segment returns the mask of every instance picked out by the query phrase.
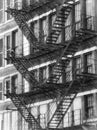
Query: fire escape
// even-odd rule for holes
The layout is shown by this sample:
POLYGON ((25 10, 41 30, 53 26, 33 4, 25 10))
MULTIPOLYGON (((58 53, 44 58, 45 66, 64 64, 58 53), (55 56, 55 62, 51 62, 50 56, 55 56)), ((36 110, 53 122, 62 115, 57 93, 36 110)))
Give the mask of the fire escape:
MULTIPOLYGON (((84 76, 83 72, 81 76, 76 74, 76 69, 72 70, 73 79, 69 82, 62 83, 58 83, 59 80, 61 76, 65 73, 65 69, 68 65, 70 61, 78 50, 81 45, 85 42, 89 43, 91 39, 95 39, 96 35, 95 31, 87 29, 81 28, 79 30, 75 31, 74 36, 72 36, 70 40, 66 41, 65 44, 58 43, 56 44, 57 41, 61 33, 66 21, 67 20, 69 15, 72 10, 75 3, 73 0, 69 0, 66 2, 63 1, 61 2, 54 0, 52 2, 49 0, 48 1, 41 3, 41 2, 31 6, 27 9, 28 8, 24 8, 20 10, 16 9, 8 8, 7 12, 11 14, 14 18, 17 24, 21 30, 28 40, 32 47, 38 49, 38 52, 32 52, 31 56, 26 57, 22 55, 21 57, 16 56, 15 52, 13 49, 10 55, 10 59, 14 65, 15 67, 21 74, 30 84, 32 88, 32 91, 28 93, 19 94, 13 93, 9 93, 6 95, 10 98, 17 108, 17 109, 21 114, 24 119, 31 125, 33 129, 37 130, 42 128, 39 122, 34 116, 33 112, 30 111, 30 108, 28 104, 31 104, 35 99, 34 95, 36 94, 36 95, 40 94, 40 98, 42 96, 49 98, 55 98, 58 100, 57 108, 56 109, 52 116, 47 125, 47 128, 58 128, 76 96, 79 91, 81 86, 82 86, 81 82, 84 78, 92 80, 96 80, 96 76, 88 74, 84 76), (40 46, 39 42, 35 36, 32 28, 30 28, 27 22, 30 19, 34 17, 35 10, 37 14, 45 12, 55 8, 57 7, 57 15, 51 30, 46 39, 46 42, 40 46), (33 72, 28 69, 33 65, 34 60, 45 55, 46 55, 48 60, 55 60, 54 65, 51 72, 49 73, 49 77, 47 78, 45 82, 41 83, 35 79, 34 74, 33 72), (58 93, 59 94, 59 98, 57 99, 57 98, 58 93)), ((75 24, 72 28, 72 33, 75 29, 75 24)), ((67 77, 68 81, 70 79, 70 75, 68 75, 67 77)), ((67 36, 69 35, 68 33, 67 36)))

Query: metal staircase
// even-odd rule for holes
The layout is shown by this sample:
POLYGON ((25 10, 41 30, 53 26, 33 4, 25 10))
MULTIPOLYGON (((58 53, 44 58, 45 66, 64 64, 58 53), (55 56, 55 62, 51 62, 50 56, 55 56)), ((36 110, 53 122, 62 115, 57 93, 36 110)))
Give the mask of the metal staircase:
MULTIPOLYGON (((73 102, 76 97, 77 94, 81 89, 85 91, 85 90, 90 89, 86 87, 88 86, 85 86, 85 83, 97 80, 97 76, 96 74, 92 74, 81 72, 83 73, 77 74, 76 75, 76 70, 77 69, 73 70, 72 75, 72 80, 70 80, 70 75, 67 76, 67 80, 69 80, 68 84, 67 81, 64 86, 65 88, 65 90, 62 90, 61 95, 59 91, 59 96, 60 96, 58 100, 57 98, 58 105, 57 103, 57 107, 54 113, 48 123, 47 127, 50 128, 55 128, 53 129, 60 127, 60 123, 61 123, 64 117, 69 109, 73 102)), ((53 110, 55 108, 52 108, 52 112, 53 110)))
MULTIPOLYGON (((38 84, 34 77, 34 75, 27 69, 29 68, 26 59, 25 61, 25 57, 22 56, 22 60, 14 56, 14 53, 12 53, 10 58, 16 68, 28 82, 35 86, 41 87, 42 85, 52 83, 58 83, 58 82, 60 78, 63 74, 65 72, 65 68, 66 68, 70 61, 70 57, 72 58, 75 53, 76 52, 77 52, 80 46, 81 45, 82 45, 84 41, 89 43, 89 39, 96 37, 95 32, 88 30, 81 29, 75 32, 76 35, 71 38, 71 40, 67 41, 66 40, 65 47, 63 44, 63 49, 61 46, 60 51, 61 52, 59 55, 56 59, 55 65, 54 66, 50 74, 48 79, 44 82, 42 84, 38 84)), ((77 94, 78 90, 76 92, 76 86, 73 88, 74 90, 73 94, 69 94, 70 91, 72 91, 72 86, 77 82, 80 86, 79 80, 77 80, 74 78, 69 84, 65 84, 65 86, 67 89, 57 102, 59 102, 55 111, 53 115, 48 123, 48 127, 51 128, 58 128, 61 122, 71 105, 77 94)), ((73 5, 73 0, 69 0, 71 1, 65 3, 61 6, 56 18, 56 19, 52 27, 52 29, 48 36, 46 40, 46 44, 48 45, 53 44, 55 47, 58 46, 56 43, 61 32, 65 22, 72 9, 73 5)), ((9 93, 8 95, 11 99, 17 108, 18 110, 24 118, 25 120, 31 124, 33 129, 37 130, 38 129, 42 129, 37 120, 29 110, 29 109, 23 99, 23 102, 20 97, 14 93, 12 94, 9 93)), ((23 32, 27 39, 30 39, 29 42, 36 46, 37 40, 34 35, 33 31, 31 30, 30 29, 25 21, 23 21, 21 15, 17 14, 17 12, 15 13, 11 12, 15 19, 15 20, 20 28, 23 32), (22 21, 22 25, 21 23, 22 21), (31 38, 32 36, 32 40, 31 38)), ((73 73, 75 74, 75 70, 73 73)))
POLYGON ((50 32, 50 33, 47 38, 46 41, 47 44, 55 44, 57 41, 60 34, 62 30, 65 26, 65 23, 67 19, 70 14, 71 11, 74 4, 73 0, 69 0, 71 1, 67 2, 64 4, 62 6, 58 13, 54 23, 50 32), (72 5, 71 3, 72 1, 72 5))
MULTIPOLYGON (((23 78, 25 78, 30 84, 32 89, 33 88, 39 84, 38 81, 35 79, 34 74, 30 72, 28 69, 28 67, 26 63, 27 62, 29 65, 30 66, 31 63, 30 63, 30 61, 27 60, 26 62, 23 61, 23 56, 22 56, 22 60, 18 58, 16 58, 15 53, 14 51, 11 52, 11 56, 9 57, 11 61, 13 63, 16 69, 20 72, 20 74, 23 76, 23 78)), ((24 60, 26 60, 24 59, 24 60)), ((25 58, 25 57, 24 58, 25 58)))
POLYGON ((22 101, 22 99, 14 93, 10 95, 9 93, 8 96, 12 101, 16 107, 17 109, 23 117, 27 123, 28 122, 30 124, 32 129, 37 130, 41 130, 42 129, 39 123, 32 114, 30 108, 26 106, 24 101, 22 101))
MULTIPOLYGON (((61 7, 57 16, 51 31, 50 34, 48 35, 46 42, 47 44, 51 44, 52 43, 54 45, 55 42, 57 41, 58 38, 60 33, 61 33, 62 29, 64 27, 64 24, 68 16, 70 13, 72 9, 73 3, 72 4, 70 3, 69 2, 73 2, 73 0, 70 0, 70 1, 65 3, 64 6, 61 6, 61 7), (56 41, 55 41, 56 38, 56 41), (50 40, 50 39, 52 39, 50 40), (52 42, 51 41, 52 40, 52 42), (64 11, 65 11, 65 12, 64 11)), ((25 60, 25 57, 22 56, 22 59, 24 58, 24 61, 19 59, 19 58, 17 59, 17 58, 13 57, 14 55, 11 55, 11 60, 13 60, 13 63, 18 71, 23 75, 23 77, 27 79, 27 81, 30 81, 31 84, 31 81, 32 81, 32 83, 37 84, 37 82, 34 82, 34 81, 37 81, 34 78, 31 79, 31 75, 33 77, 33 74, 30 73, 27 69, 27 65, 26 62, 29 62, 25 60), (20 66, 20 64, 22 65, 20 66), (33 81, 32 79, 34 79, 33 81)), ((16 10, 13 10, 11 11, 11 9, 9 9, 7 11, 10 12, 13 16, 15 18, 15 20, 20 28, 20 27, 25 34, 28 37, 30 38, 30 35, 31 35, 31 37, 33 37, 32 33, 30 33, 32 30, 28 27, 27 23, 25 22, 26 21, 26 19, 24 20, 24 16, 21 16, 21 14, 18 14, 16 10), (30 32, 29 32, 30 29, 30 32), (27 30, 27 29, 29 29, 27 30), (26 33, 27 32, 27 34, 26 33), (31 34, 29 35, 29 34, 31 34), (26 30, 25 29, 26 29, 26 30)), ((32 39, 31 41, 33 41, 32 39)), ((56 74, 58 74, 58 72, 56 74)), ((35 40, 34 41, 35 42, 35 40)), ((30 42, 30 41, 29 41, 30 42)), ((48 46, 47 46, 48 47, 48 46)), ((56 46, 55 46, 56 47, 56 46)), ((58 67, 59 68, 59 67, 58 67)), ((36 85, 35 86, 36 86, 36 85)))
POLYGON ((96 35, 94 30, 94 33, 93 31, 91 32, 87 30, 81 29, 77 31, 76 34, 72 39, 72 40, 66 42, 66 44, 65 48, 63 47, 62 51, 61 49, 61 54, 60 54, 58 58, 57 56, 56 62, 53 68, 51 73, 50 74, 49 78, 47 79, 47 83, 52 83, 50 82, 55 83, 57 83, 60 78, 63 74, 64 72, 64 67, 65 69, 68 64, 71 58, 68 56, 74 57, 72 56, 76 53, 74 52, 77 52, 79 48, 84 42, 84 41, 89 43, 87 44, 91 44, 88 42, 90 42, 89 40, 94 38, 97 37, 97 33, 96 35), (64 62, 64 66, 62 68, 62 66, 64 62))
MULTIPOLYGON (((24 35, 27 39, 31 45, 35 46, 37 42, 38 42, 36 36, 35 38, 34 32, 28 25, 26 21, 26 19, 29 19, 25 16, 27 15, 22 15, 17 12, 19 10, 14 10, 10 8, 8 8, 7 11, 7 13, 9 13, 14 17, 15 21, 21 30, 24 35)), ((28 16, 30 17, 29 14, 28 16)))

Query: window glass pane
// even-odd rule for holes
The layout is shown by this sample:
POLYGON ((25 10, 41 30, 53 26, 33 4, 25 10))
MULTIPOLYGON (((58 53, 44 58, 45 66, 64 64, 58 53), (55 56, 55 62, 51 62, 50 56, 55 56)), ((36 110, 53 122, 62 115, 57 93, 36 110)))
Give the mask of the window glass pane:
POLYGON ((3 0, 0 0, 0 10, 3 9, 3 0))
POLYGON ((47 105, 41 105, 40 108, 40 123, 43 128, 47 127, 46 126, 47 120, 47 115, 46 117, 47 111, 47 105))
POLYGON ((81 73, 83 68, 82 67, 81 58, 79 57, 75 59, 76 65, 76 72, 77 74, 81 73))
POLYGON ((86 61, 87 65, 86 63, 86 69, 88 73, 94 73, 93 66, 94 62, 93 61, 93 57, 92 53, 88 54, 86 56, 86 61))
POLYGON ((31 109, 31 113, 36 117, 34 118, 38 118, 39 114, 38 116, 38 107, 37 106, 33 106, 31 109))
POLYGON ((93 14, 94 10, 94 0, 86 0, 86 9, 87 15, 92 16, 93 16, 94 12, 93 14))
POLYGON ((3 15, 4 17, 3 12, 4 14, 3 10, 0 10, 0 23, 4 22, 3 21, 3 15))
POLYGON ((0 39, 0 67, 4 66, 3 65, 3 39, 0 39))
POLYGON ((42 18, 44 19, 41 19, 41 29, 40 36, 41 40, 40 38, 41 42, 43 42, 44 43, 46 39, 47 35, 48 27, 46 18, 42 18))
POLYGON ((4 0, 0 0, 0 23, 4 22, 3 21, 4 12, 3 9, 3 4, 4 0))
POLYGON ((66 68, 66 81, 68 82, 72 80, 72 62, 70 62, 66 68))
POLYGON ((3 114, 0 114, 0 130, 3 130, 3 114))
POLYGON ((30 52, 30 45, 28 41, 24 35, 23 37, 23 53, 24 55, 28 55, 30 52))
POLYGON ((4 54, 0 53, 0 67, 4 66, 3 65, 3 55, 4 54))
MULTIPOLYGON (((13 3, 13 1, 11 0, 6 0, 6 10, 7 8, 7 7, 11 7, 11 6, 13 3)), ((9 20, 13 17, 8 13, 6 13, 6 17, 8 18, 5 19, 9 20)))
POLYGON ((24 92, 28 92, 30 90, 30 86, 28 82, 28 80, 27 82, 24 78, 24 92))
POLYGON ((18 30, 16 30, 12 32, 12 48, 15 49, 16 45, 17 47, 18 41, 18 30))
POLYGON ((49 104, 49 119, 52 117, 54 112, 55 112, 57 105, 57 103, 56 102, 52 102, 50 103, 49 104))
POLYGON ((3 39, 0 39, 0 52, 4 51, 3 50, 3 39))
POLYGON ((3 92, 2 87, 2 83, 0 83, 0 100, 2 100, 3 92))
POLYGON ((9 112, 5 112, 4 115, 4 130, 10 130, 11 128, 10 129, 11 125, 10 118, 10 113, 9 112))
POLYGON ((76 29, 77 31, 80 27, 81 14, 81 10, 80 6, 81 8, 80 3, 77 3, 75 6, 75 19, 76 25, 76 29))
POLYGON ((12 86, 11 91, 12 89, 12 93, 16 93, 17 88, 18 86, 17 87, 18 83, 18 79, 16 74, 15 76, 12 76, 12 82, 11 80, 12 85, 10 86, 12 86))
POLYGON ((93 103, 94 99, 93 94, 88 94, 90 95, 86 95, 85 98, 85 114, 87 118, 93 117, 94 115, 94 107, 93 103))
POLYGON ((13 111, 12 114, 12 130, 18 130, 18 115, 17 111, 13 111))
POLYGON ((6 37, 6 58, 8 58, 7 63, 8 64, 10 64, 12 62, 9 60, 11 48, 11 42, 10 35, 6 37))
POLYGON ((6 81, 6 92, 9 93, 10 91, 10 80, 6 81))

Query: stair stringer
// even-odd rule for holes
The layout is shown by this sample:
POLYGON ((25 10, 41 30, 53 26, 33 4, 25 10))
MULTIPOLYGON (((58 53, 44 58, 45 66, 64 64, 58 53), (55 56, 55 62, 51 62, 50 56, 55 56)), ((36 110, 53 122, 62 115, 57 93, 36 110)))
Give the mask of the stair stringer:
POLYGON ((39 85, 39 83, 35 78, 33 74, 34 73, 31 73, 28 69, 28 67, 27 69, 24 63, 26 62, 21 62, 23 61, 19 59, 17 60, 15 59, 15 55, 13 51, 12 50, 10 58, 15 67, 26 80, 30 83, 32 88, 34 88, 34 87, 39 85))
POLYGON ((7 13, 9 13, 13 16, 15 21, 21 30, 24 35, 27 39, 31 45, 31 46, 36 48, 37 43, 38 45, 38 40, 35 35, 34 32, 35 31, 31 29, 28 25, 26 21, 26 19, 25 15, 22 15, 18 13, 17 14, 17 10, 12 10, 9 8, 8 7, 7 13))
POLYGON ((26 121, 27 122, 32 126, 32 129, 37 130, 42 130, 42 128, 39 123, 37 119, 36 120, 34 116, 31 112, 29 107, 28 109, 27 106, 26 106, 24 101, 22 101, 22 100, 19 96, 14 93, 10 94, 12 95, 8 94, 7 95, 12 101, 16 107, 19 112, 26 121))
MULTIPOLYGON (((58 128, 64 117, 71 106, 73 102, 76 97, 78 92, 78 88, 74 87, 77 89, 74 93, 70 95, 69 92, 70 91, 72 91, 70 90, 75 88, 72 88, 73 85, 76 80, 75 80, 71 81, 72 82, 68 85, 70 86, 67 86, 67 90, 64 92, 62 93, 64 93, 60 98, 58 101, 59 102, 56 109, 49 122, 48 123, 47 127, 50 128, 58 128), (70 98, 70 102, 68 105, 68 100, 67 100, 69 96, 73 96, 71 97, 70 98), (66 104, 67 102, 68 106, 66 108, 66 104)), ((81 83, 78 81, 77 81, 80 86, 81 86, 81 83)))
POLYGON ((74 4, 74 1, 72 0, 66 1, 66 2, 63 0, 62 5, 58 7, 60 8, 57 9, 57 13, 56 11, 57 15, 56 18, 52 26, 52 28, 49 33, 46 39, 46 44, 55 44, 57 41, 60 34, 61 33, 63 28, 65 27, 65 23, 72 9, 74 4), (70 1, 73 2, 72 4, 69 3, 70 1), (69 12, 68 10, 69 8, 69 12), (67 11, 67 15, 66 13, 67 11))

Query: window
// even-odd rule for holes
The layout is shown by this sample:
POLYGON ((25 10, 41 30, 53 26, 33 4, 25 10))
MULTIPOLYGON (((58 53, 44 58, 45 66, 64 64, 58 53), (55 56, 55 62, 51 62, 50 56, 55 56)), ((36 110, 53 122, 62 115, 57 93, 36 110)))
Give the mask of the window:
POLYGON ((66 81, 68 82, 72 80, 72 62, 70 62, 67 67, 66 70, 66 81))
POLYGON ((3 88, 1 87, 3 87, 1 82, 0 85, 0 100, 4 99, 3 98, 3 88))
POLYGON ((3 65, 3 39, 0 39, 0 67, 4 66, 3 65))
POLYGON ((47 105, 41 105, 40 108, 40 123, 42 127, 42 128, 46 128, 47 120, 47 105))
POLYGON ((4 19, 4 0, 0 0, 0 23, 2 23, 4 19))
POLYGON ((40 77, 40 81, 43 82, 47 79, 48 75, 48 70, 46 66, 41 68, 40 69, 40 74, 39 72, 40 77))
POLYGON ((8 59, 6 63, 7 65, 11 64, 10 55, 11 50, 14 49, 15 49, 16 46, 18 42, 18 30, 14 30, 13 32, 8 34, 7 36, 6 34, 6 40, 5 38, 6 42, 6 58, 8 59))
MULTIPOLYGON (((12 8, 16 8, 14 7, 18 8, 17 7, 18 2, 17 4, 18 0, 5 0, 6 4, 5 10, 7 10, 8 7, 12 8)), ((10 20, 12 17, 9 13, 6 13, 6 20, 10 20)), ((21 6, 20 4, 19 6, 21 6)))
POLYGON ((82 72, 82 71, 81 58, 79 57, 75 59, 76 65, 76 73, 79 74, 82 72))
POLYGON ((56 18, 56 17, 55 13, 51 14, 50 13, 49 20, 49 28, 51 29, 53 25, 56 18))
POLYGON ((18 43, 18 30, 14 30, 12 33, 12 48, 14 49, 18 43))
MULTIPOLYGON (((7 8, 7 7, 11 7, 12 3, 11 0, 6 0, 6 10, 7 8)), ((9 13, 6 13, 6 20, 10 20, 12 17, 9 13)))
POLYGON ((94 11, 95 7, 94 0, 86 0, 86 7, 87 21, 87 28, 90 29, 94 29, 94 18, 90 16, 94 16, 94 11))
POLYGON ((5 82, 5 93, 7 94, 11 92, 11 86, 10 79, 6 79, 5 82))
POLYGON ((40 25, 40 31, 41 29, 40 33, 40 37, 41 39, 40 40, 43 44, 46 40, 48 28, 46 17, 42 19, 41 18, 40 25))
POLYGON ((17 75, 15 75, 11 77, 11 84, 12 82, 11 87, 11 91, 12 93, 16 93, 17 88, 18 86, 17 87, 18 83, 18 79, 17 75))
POLYGON ((8 130, 12 129, 11 128, 11 121, 10 116, 10 112, 4 112, 4 127, 3 125, 4 129, 5 130, 7 129, 8 130))
POLYGON ((38 70, 34 70, 34 76, 37 81, 39 81, 39 70, 37 69, 38 70))
POLYGON ((93 60, 92 53, 90 53, 84 56, 86 56, 86 72, 91 73, 93 73, 93 60))
MULTIPOLYGON (((48 24, 48 35, 51 31, 51 30, 56 18, 56 14, 55 13, 51 13, 49 16, 49 17, 48 21, 49 19, 48 24)), ((52 42, 52 37, 50 38, 51 40, 52 42)))
POLYGON ((18 118, 18 112, 16 111, 12 111, 12 120, 11 125, 12 123, 11 127, 13 127, 10 129, 14 130, 18 130, 18 121, 19 123, 18 118))
POLYGON ((86 12, 88 16, 93 16, 93 15, 94 11, 93 13, 94 9, 94 0, 86 0, 86 12))
POLYGON ((76 26, 76 30, 80 29, 80 25, 81 15, 81 7, 79 1, 77 4, 76 2, 75 9, 75 18, 76 26))
POLYGON ((71 23, 71 19, 72 17, 71 12, 67 18, 66 22, 65 23, 65 40, 67 41, 71 39, 72 35, 72 30, 71 26, 72 28, 71 23))
POLYGON ((94 99, 93 94, 88 94, 90 95, 85 95, 85 114, 87 118, 90 118, 94 116, 94 107, 93 102, 94 104, 94 99))
POLYGON ((27 79, 24 79, 24 80, 24 92, 29 92, 30 88, 29 82, 25 80, 27 79))
POLYGON ((38 40, 39 36, 39 25, 38 21, 35 21, 31 23, 31 27, 34 32, 35 35, 38 40))
POLYGON ((27 55, 29 55, 30 51, 30 45, 28 41, 24 35, 23 38, 23 52, 24 56, 27 55))
POLYGON ((15 50, 15 53, 18 54, 19 52, 17 48, 16 50, 16 48, 18 44, 18 30, 14 30, 12 33, 12 42, 11 49, 15 50))
POLYGON ((6 55, 7 61, 7 65, 10 64, 11 64, 10 57, 11 45, 11 38, 9 34, 7 37, 6 35, 6 55))
MULTIPOLYGON (((37 39, 38 42, 39 40, 39 32, 40 34, 39 29, 40 31, 39 26, 39 22, 37 20, 32 22, 31 23, 30 27, 31 25, 31 29, 37 39)), ((34 46, 31 44, 30 45, 31 48, 30 49, 31 52, 35 52, 39 50, 37 49, 32 47, 34 46)), ((41 39, 41 38, 40 37, 40 39, 41 39)))
POLYGON ((3 130, 3 123, 4 125, 3 120, 4 116, 3 113, 0 113, 0 130, 3 130))

